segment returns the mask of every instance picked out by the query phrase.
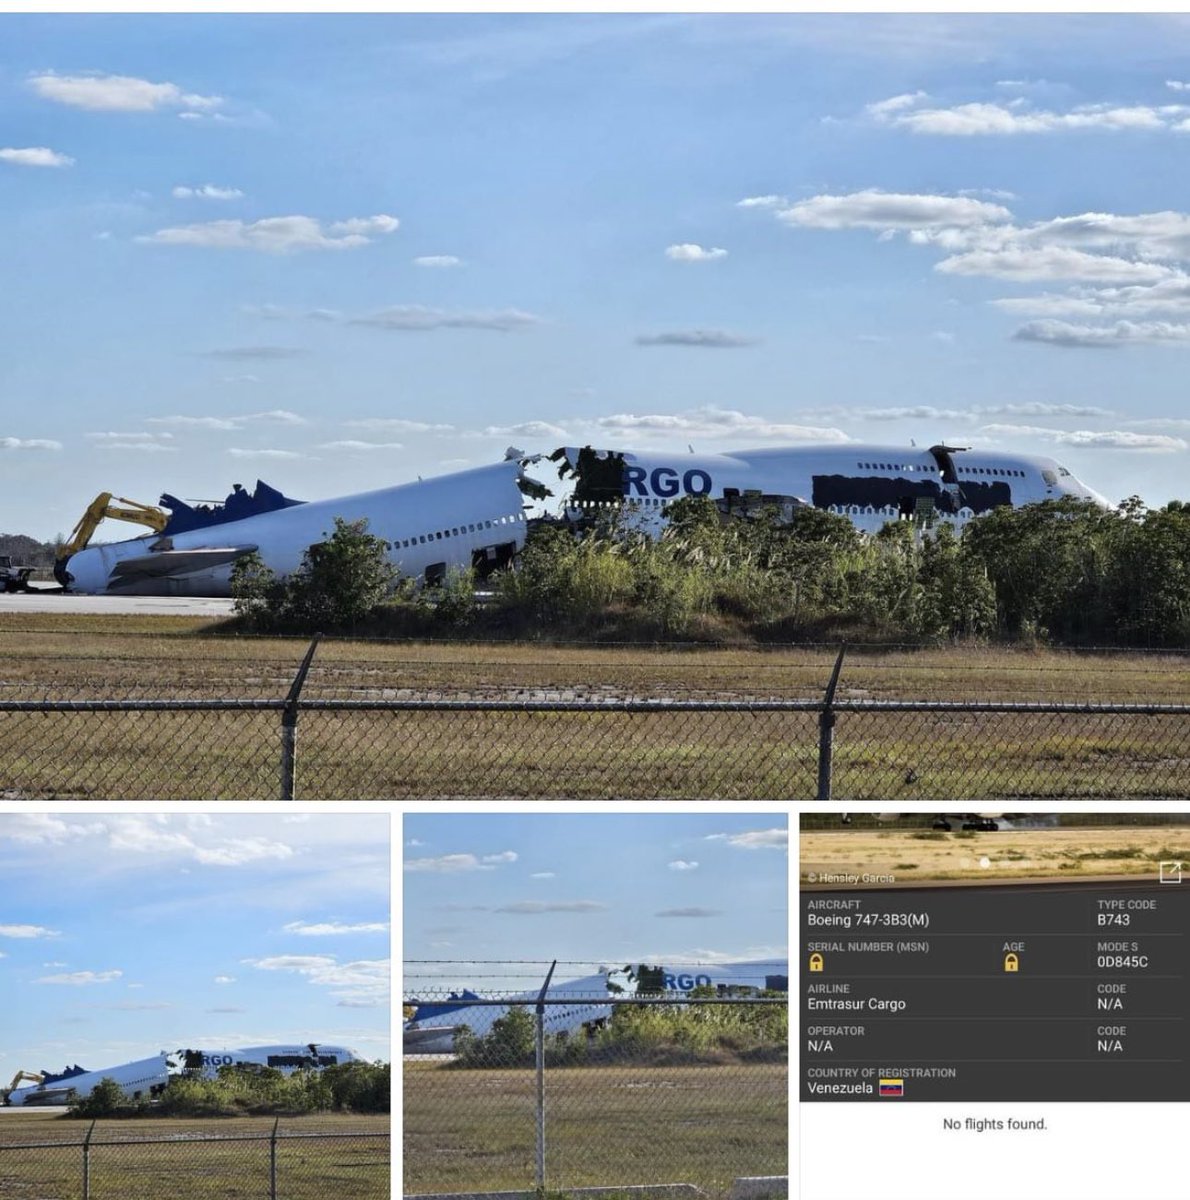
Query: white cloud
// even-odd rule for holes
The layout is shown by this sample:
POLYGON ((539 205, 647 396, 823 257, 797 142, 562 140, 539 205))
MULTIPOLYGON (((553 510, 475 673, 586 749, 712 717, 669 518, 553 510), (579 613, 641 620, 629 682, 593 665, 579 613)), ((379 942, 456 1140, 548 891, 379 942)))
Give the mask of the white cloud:
POLYGON ((22 166, 48 168, 63 168, 74 164, 75 159, 46 147, 35 147, 15 148, 0 148, 0 161, 22 166))
POLYGON ((1145 258, 1184 260, 1190 259, 1190 214, 1169 210, 1125 215, 1099 212, 1090 212, 1055 218, 1023 228, 1016 235, 1023 243, 1058 244, 1107 249, 1119 254, 1129 254, 1145 258))
POLYGON ((331 233, 338 235, 360 236, 367 237, 383 234, 391 234, 399 228, 399 219, 388 214, 379 214, 368 217, 354 217, 332 223, 329 228, 331 233))
POLYGON ((670 869, 676 871, 688 871, 697 869, 700 864, 696 861, 679 860, 671 861, 668 865, 670 869))
POLYGON ((672 331, 650 335, 639 335, 634 340, 638 346, 669 346, 715 348, 740 348, 753 346, 759 343, 759 338, 715 329, 696 329, 672 331))
POLYGON ((225 201, 241 198, 245 195, 242 190, 232 187, 221 187, 210 183, 198 186, 191 186, 179 185, 174 187, 171 193, 174 198, 183 199, 198 198, 225 201))
POLYGON ((217 846, 195 846, 194 859, 203 865, 224 866, 236 866, 268 860, 286 860, 295 854, 291 846, 261 837, 230 839, 217 846))
POLYGON ((881 101, 871 103, 865 106, 865 111, 874 118, 881 120, 894 114, 913 107, 928 94, 920 90, 915 92, 900 94, 881 101))
POLYGON ((429 268, 451 268, 463 265, 463 259, 453 255, 426 255, 416 257, 412 260, 415 266, 429 268))
POLYGON ((1190 83, 1172 80, 1166 80, 1166 87, 1177 92, 1183 92, 1190 91, 1190 83))
POLYGON ((363 933, 383 933, 389 931, 389 923, 376 922, 349 924, 334 921, 317 923, 310 923, 303 921, 294 921, 283 926, 283 931, 303 936, 332 936, 363 933))
POLYGON ((843 195, 818 195, 777 212, 778 218, 787 224, 809 228, 830 229, 864 228, 882 230, 918 230, 940 228, 970 228, 1009 222, 1012 214, 1002 206, 961 196, 887 193, 875 189, 843 195))
POLYGON ((399 442, 386 442, 380 443, 349 439, 320 443, 316 448, 320 450, 365 452, 387 450, 399 450, 404 448, 404 444, 399 442))
POLYGON ((347 427, 406 433, 436 433, 443 434, 455 432, 456 426, 448 424, 436 424, 397 418, 367 418, 344 422, 347 427))
POLYGON ((51 439, 25 439, 4 436, 0 438, 0 450, 59 451, 63 449, 62 443, 51 439))
POLYGON ((294 460, 308 457, 300 452, 271 448, 236 448, 227 449, 227 455, 239 458, 261 458, 279 460, 294 460))
POLYGON ((509 850, 482 856, 482 862, 486 864, 498 864, 511 863, 518 860, 518 854, 514 851, 509 850))
POLYGON ((979 250, 949 257, 936 264, 934 270, 947 274, 968 275, 1022 281, 1049 281, 1067 279, 1108 284, 1154 283, 1167 279, 1175 274, 1171 268, 1153 263, 1093 254, 1061 246, 1046 246, 1037 248, 1017 247, 995 250, 979 250))
POLYGON ((19 939, 54 938, 60 936, 60 932, 42 926, 29 924, 0 924, 0 937, 19 939))
POLYGON ((100 444, 98 448, 107 451, 133 451, 143 453, 177 453, 177 447, 156 442, 150 442, 137 440, 128 442, 112 441, 106 441, 100 444))
POLYGON ((163 108, 178 108, 201 112, 213 110, 223 103, 222 98, 185 92, 172 82, 156 83, 135 77, 91 74, 76 76, 60 75, 50 72, 31 77, 29 82, 35 91, 43 98, 74 107, 99 111, 143 112, 163 108))
POLYGON ((68 822, 47 813, 5 813, 0 818, 0 837, 22 844, 36 845, 45 844, 58 844, 85 839, 103 830, 104 826, 98 822, 90 823, 68 822))
POLYGON ((707 406, 677 414, 615 414, 597 419, 595 423, 599 430, 618 436, 688 436, 714 437, 747 436, 763 439, 844 442, 850 438, 840 429, 808 426, 797 424, 773 422, 766 418, 748 415, 736 410, 726 410, 707 406))
POLYGON ((516 309, 472 311, 450 311, 418 305, 399 305, 372 314, 348 319, 350 324, 403 332, 426 332, 444 328, 463 329, 482 329, 504 332, 540 324, 541 318, 531 313, 516 309))
POLYGON ((551 871, 545 871, 543 872, 538 872, 532 873, 530 877, 536 879, 551 879, 556 878, 556 873, 551 871))
POLYGON ((229 975, 219 975, 214 978, 213 983, 220 985, 229 985, 236 982, 236 978, 229 975))
POLYGON ((1188 449, 1188 443, 1183 439, 1165 435, 1137 433, 1129 431, 1088 431, 1084 430, 1068 431, 1036 426, 1011 424, 991 424, 981 428, 979 432, 987 437, 1025 437, 1042 439, 1057 444, 1089 448, 1101 448, 1157 452, 1179 452, 1188 449))
POLYGON ((290 426, 299 426, 308 424, 308 419, 289 410, 278 409, 249 413, 237 419, 243 422, 262 422, 268 424, 276 424, 290 426))
MULTIPOLYGON (((148 418, 146 423, 169 426, 186 429, 204 429, 218 431, 239 431, 254 423, 295 427, 308 424, 307 419, 296 413, 280 409, 252 413, 229 417, 178 415, 148 418)), ((171 437, 167 432, 159 435, 144 435, 149 436, 171 437)))
POLYGON ((772 194, 748 197, 737 202, 737 207, 744 208, 774 208, 788 205, 788 200, 783 196, 772 194))
POLYGON ((486 869, 474 853, 459 853, 440 856, 406 860, 404 870, 410 872, 435 872, 450 873, 486 869))
POLYGON ((303 976, 313 985, 327 988, 342 1007, 380 1007, 388 1003, 390 966, 389 960, 358 960, 341 964, 334 956, 311 956, 283 955, 260 959, 245 959, 245 963, 260 970, 290 972, 303 976))
POLYGON ((1013 335, 1017 340, 1039 342, 1052 345, 1079 348, 1110 348, 1140 344, 1164 344, 1177 345, 1190 343, 1190 324, 1176 324, 1165 322, 1146 322, 1119 321, 1110 326, 1093 326, 1074 324, 1058 320, 1043 319, 1022 325, 1013 335))
POLYGON ((228 219, 161 229, 152 234, 138 236, 135 241, 161 245, 182 245, 221 249, 244 249, 280 255, 316 250, 339 250, 356 248, 370 243, 374 235, 391 233, 399 224, 397 218, 384 215, 334 222, 325 228, 317 218, 301 215, 264 218, 254 222, 228 219))
POLYGON ((84 971, 45 976, 34 981, 39 984, 74 986, 84 986, 110 983, 120 978, 124 973, 120 970, 110 970, 102 972, 84 971))
POLYGON ((765 830, 755 830, 732 834, 722 834, 708 835, 706 840, 724 840, 732 847, 750 850, 761 849, 785 849, 788 845, 788 828, 772 828, 765 830))
POLYGON ((567 431, 560 426, 542 421, 533 420, 504 426, 488 426, 480 430, 469 432, 465 436, 502 438, 515 437, 542 439, 548 438, 552 439, 569 437, 567 431))
POLYGON ((673 261, 691 263, 713 261, 728 257, 728 250, 718 247, 707 249, 698 244, 690 243, 670 245, 665 251, 666 257, 673 261))
POLYGON ((1190 314, 1190 213, 1167 211, 1126 215, 1090 212, 1017 226, 1006 209, 992 206, 993 216, 983 223, 963 224, 966 215, 935 207, 944 197, 904 196, 889 210, 884 193, 859 193, 842 197, 819 197, 778 214, 782 219, 825 229, 864 227, 878 230, 882 241, 904 232, 911 243, 949 252, 933 268, 940 274, 1009 280, 1019 284, 1071 282, 1067 291, 998 298, 989 302, 1001 311, 1039 317, 1016 330, 1015 339, 1067 347, 1109 347, 1130 344, 1182 343, 1188 340, 1186 323, 1135 318, 1190 314), (1090 324, 1085 318, 1122 318, 1111 325, 1090 324))
POLYGON ((146 432, 142 431, 132 432, 95 431, 84 433, 86 438, 98 441, 119 441, 123 442, 142 441, 165 440, 172 439, 173 435, 167 432, 146 432))
POLYGON ((893 97, 867 106, 864 113, 875 123, 908 130, 918 134, 965 137, 1026 135, 1088 130, 1165 130, 1177 128, 1178 120, 1186 110, 1177 105, 1164 106, 1095 104, 1081 105, 1064 112, 1036 109, 1021 97, 1007 104, 978 102, 961 104, 949 107, 926 107, 926 93, 918 92, 893 97))

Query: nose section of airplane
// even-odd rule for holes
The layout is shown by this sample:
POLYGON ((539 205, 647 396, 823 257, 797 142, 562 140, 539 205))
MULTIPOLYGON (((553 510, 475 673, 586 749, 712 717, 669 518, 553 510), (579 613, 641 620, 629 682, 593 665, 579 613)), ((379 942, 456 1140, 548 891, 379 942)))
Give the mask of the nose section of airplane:
POLYGON ((81 593, 91 594, 105 592, 110 574, 110 569, 98 547, 90 547, 79 551, 66 560, 60 560, 55 566, 55 576, 63 586, 81 593))

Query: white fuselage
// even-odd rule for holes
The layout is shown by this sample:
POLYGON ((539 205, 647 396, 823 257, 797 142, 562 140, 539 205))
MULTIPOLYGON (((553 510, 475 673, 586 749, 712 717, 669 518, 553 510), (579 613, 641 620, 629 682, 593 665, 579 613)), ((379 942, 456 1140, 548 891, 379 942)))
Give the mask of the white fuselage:
MULTIPOLYGON (((888 520, 923 515, 959 526, 999 506, 1020 506, 1067 496, 1107 504, 1052 458, 986 450, 951 450, 940 456, 930 449, 845 443, 703 455, 591 451, 612 468, 603 472, 596 502, 587 501, 582 469, 572 472, 561 488, 561 509, 574 518, 603 505, 627 508, 636 527, 655 532, 665 525, 664 507, 682 496, 707 496, 731 512, 770 502, 787 511, 805 504, 848 517, 859 530, 876 533, 888 520)), ((329 537, 337 517, 349 522, 367 519, 369 532, 389 542, 389 559, 403 576, 432 583, 452 568, 505 564, 523 547, 526 532, 525 497, 519 485, 527 459, 516 460, 364 493, 294 505, 175 534, 151 535, 81 549, 66 562, 72 590, 91 594, 230 596, 230 573, 236 558, 255 549, 275 575, 286 577, 298 568, 308 547, 329 537)), ((580 451, 570 448, 560 452, 574 468, 580 451)))
MULTIPOLYGON (((465 1024, 477 1038, 487 1035, 496 1021, 507 1014, 509 1007, 518 1004, 531 1009, 539 994, 539 990, 517 994, 500 1005, 469 1005, 466 999, 429 1004, 429 1015, 422 1015, 420 1008, 405 1025, 405 1033, 416 1038, 411 1047, 419 1054, 448 1054, 453 1052, 454 1035, 465 1024), (429 1035, 434 1028, 442 1031, 440 1038, 429 1035)), ((611 1016, 612 1005, 592 1002, 618 993, 609 991, 607 974, 602 973, 551 985, 546 998, 554 1001, 574 997, 574 1003, 545 1005, 544 1026, 546 1034, 571 1033, 611 1016)), ((739 986, 763 989, 770 983, 783 983, 787 989, 788 960, 763 960, 752 962, 664 969, 664 987, 667 994, 688 993, 699 986, 739 986)), ((623 994, 632 995, 633 987, 626 986, 623 994)))
POLYGON ((80 1099, 86 1098, 103 1079, 111 1077, 131 1100, 146 1099, 165 1088, 171 1077, 184 1073, 194 1077, 215 1078, 220 1067, 241 1064, 250 1064, 277 1069, 288 1075, 299 1069, 321 1069, 330 1065, 359 1060, 355 1052, 343 1047, 317 1044, 314 1053, 309 1045, 284 1044, 240 1049, 208 1050, 181 1050, 167 1054, 163 1052, 150 1058, 14 1090, 9 1094, 8 1103, 13 1106, 63 1104, 72 1090, 80 1099))
MULTIPOLYGON (((919 501, 930 500, 934 517, 961 526, 976 516, 1005 504, 1014 507, 1070 496, 1107 506, 1107 502, 1052 458, 988 450, 951 450, 941 458, 930 449, 844 443, 787 448, 770 448, 719 454, 680 454, 649 452, 598 451, 600 458, 622 457, 618 503, 630 507, 639 528, 664 525, 663 507, 684 496, 706 496, 712 500, 760 498, 804 504, 845 516, 864 532, 877 532, 886 522, 920 512, 919 501), (943 464, 947 457, 953 470, 949 480, 943 464)), ((578 461, 578 448, 567 448, 566 459, 573 467, 578 461)), ((582 515, 582 505, 570 509, 572 517, 582 515)), ((581 469, 575 487, 582 494, 581 469)))
POLYGON ((389 559, 402 575, 418 578, 443 573, 452 567, 471 567, 478 556, 491 552, 513 553, 523 545, 525 536, 524 497, 516 484, 522 468, 513 460, 476 469, 340 498, 310 502, 163 537, 156 534, 89 547, 73 555, 67 563, 72 590, 85 593, 154 594, 209 596, 230 596, 231 555, 215 564, 163 575, 153 571, 153 564, 188 551, 258 550, 266 565, 280 577, 297 570, 308 546, 325 540, 333 531, 335 519, 368 521, 368 532, 389 542, 389 559), (149 564, 149 571, 137 571, 137 564, 149 564))

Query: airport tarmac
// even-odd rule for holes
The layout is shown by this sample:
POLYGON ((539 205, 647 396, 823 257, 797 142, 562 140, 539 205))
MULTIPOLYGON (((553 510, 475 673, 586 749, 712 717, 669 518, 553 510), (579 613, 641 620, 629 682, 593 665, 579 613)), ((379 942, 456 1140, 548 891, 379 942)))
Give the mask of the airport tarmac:
POLYGON ((60 591, 43 589, 25 593, 0 593, 0 614, 17 613, 58 613, 70 615, 147 615, 193 616, 218 618, 232 615, 234 601, 230 599, 163 596, 128 596, 65 594, 60 591))

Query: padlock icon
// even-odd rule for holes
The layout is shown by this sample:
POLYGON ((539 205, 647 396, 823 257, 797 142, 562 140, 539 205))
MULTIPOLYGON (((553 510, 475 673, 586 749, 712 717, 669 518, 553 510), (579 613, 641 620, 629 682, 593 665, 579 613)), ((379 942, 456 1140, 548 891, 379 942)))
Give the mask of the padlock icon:
POLYGON ((824 960, 822 954, 818 953, 814 953, 810 955, 809 965, 809 969, 812 973, 824 971, 824 960))
POLYGON ((1011 952, 1005 955, 1004 962, 1004 971, 1010 973, 1017 973, 1019 970, 1019 959, 1016 953, 1011 952))

